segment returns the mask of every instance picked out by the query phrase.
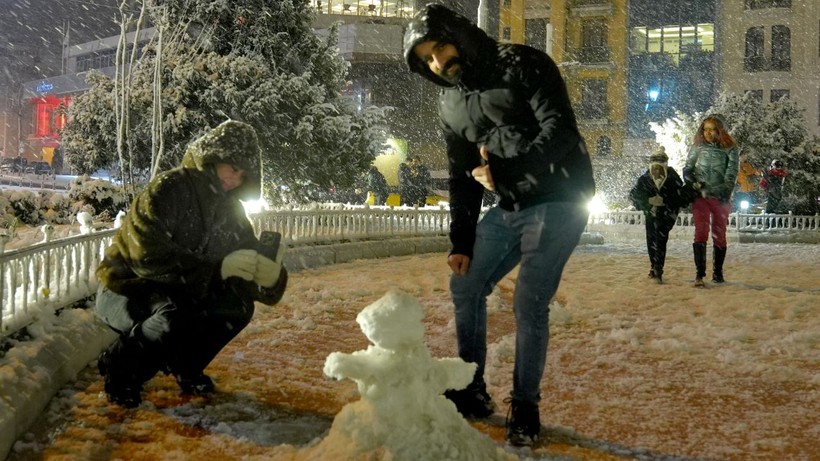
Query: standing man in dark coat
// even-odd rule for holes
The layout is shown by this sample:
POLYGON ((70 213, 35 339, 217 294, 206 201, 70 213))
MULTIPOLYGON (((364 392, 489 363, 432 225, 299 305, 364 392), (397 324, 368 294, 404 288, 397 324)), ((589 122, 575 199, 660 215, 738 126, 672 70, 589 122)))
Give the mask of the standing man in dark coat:
POLYGON ((578 128, 564 82, 555 63, 544 53, 523 45, 497 43, 462 15, 435 3, 420 10, 408 27, 404 40, 405 57, 410 69, 441 87, 438 110, 449 162, 449 184, 451 216, 450 236, 453 247, 447 259, 452 272, 450 287, 454 304, 459 356, 478 365, 474 380, 466 389, 445 394, 465 417, 482 418, 491 415, 494 408, 484 382, 487 326, 486 299, 498 281, 520 263, 513 308, 516 319, 516 354, 506 439, 513 445, 530 445, 537 440, 541 426, 539 413, 540 385, 545 366, 549 331, 549 305, 559 284, 563 268, 580 238, 588 219, 587 203, 595 193, 590 159, 578 128), (478 222, 484 188, 497 191, 501 200, 478 222))
POLYGON ((650 156, 650 165, 646 172, 639 177, 629 194, 630 199, 635 207, 644 212, 647 248, 651 266, 648 276, 659 284, 663 283, 664 266, 669 233, 675 224, 680 208, 688 204, 688 200, 682 180, 674 168, 668 166, 668 158, 662 145, 657 151, 650 156))
POLYGON ((250 125, 236 121, 226 121, 189 145, 180 166, 159 175, 137 196, 97 270, 100 283, 96 303, 97 314, 120 336, 99 358, 98 367, 105 380, 105 391, 112 402, 128 407, 140 405, 142 385, 159 371, 173 374, 183 392, 197 394, 213 392, 215 383, 203 371, 221 349, 249 323, 254 311, 254 300, 273 305, 281 299, 287 283, 287 272, 281 264, 284 248, 264 248, 257 239, 240 201, 258 199, 260 192, 260 152, 255 131, 250 125))
POLYGON ((375 165, 372 165, 368 171, 367 180, 367 184, 369 191, 374 195, 374 205, 385 205, 389 192, 388 185, 385 178, 375 165))

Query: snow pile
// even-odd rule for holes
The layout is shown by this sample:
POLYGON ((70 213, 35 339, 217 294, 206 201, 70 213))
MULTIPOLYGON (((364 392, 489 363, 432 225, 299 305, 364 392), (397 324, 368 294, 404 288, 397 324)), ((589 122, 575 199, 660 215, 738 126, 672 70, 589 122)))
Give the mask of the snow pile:
POLYGON ((519 458, 506 452, 491 439, 470 426, 457 411, 455 406, 441 394, 448 389, 463 389, 471 380, 477 365, 455 358, 432 358, 424 342, 423 311, 418 301, 402 291, 392 289, 383 297, 360 312, 356 319, 365 335, 373 344, 365 350, 349 354, 334 352, 327 357, 324 369, 325 375, 338 379, 349 378, 357 383, 361 400, 345 405, 335 419, 328 436, 316 447, 314 455, 320 459, 351 460, 355 459, 430 460, 511 460, 519 458))

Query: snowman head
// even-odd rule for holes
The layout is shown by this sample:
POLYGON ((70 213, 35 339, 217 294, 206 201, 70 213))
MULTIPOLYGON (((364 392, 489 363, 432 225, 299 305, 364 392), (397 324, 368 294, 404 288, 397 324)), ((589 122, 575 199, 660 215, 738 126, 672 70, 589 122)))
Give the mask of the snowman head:
POLYGON ((421 321, 423 319, 424 313, 418 301, 409 295, 399 290, 391 290, 383 297, 361 311, 356 319, 367 338, 375 345, 384 349, 396 351, 403 349, 408 349, 423 343, 424 333, 424 327, 421 321))

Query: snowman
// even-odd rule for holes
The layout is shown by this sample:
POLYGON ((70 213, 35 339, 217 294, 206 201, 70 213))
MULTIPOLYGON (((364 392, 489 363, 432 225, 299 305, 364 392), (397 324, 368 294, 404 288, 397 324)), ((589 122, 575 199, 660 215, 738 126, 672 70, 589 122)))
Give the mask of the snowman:
POLYGON ((86 235, 92 233, 94 230, 94 226, 93 219, 90 213, 82 211, 76 214, 76 218, 80 226, 80 231, 81 235, 86 235))
POLYGON ((393 290, 360 312, 356 319, 365 335, 372 344, 365 350, 351 353, 333 352, 326 359, 324 373, 331 378, 356 381, 361 400, 346 405, 335 418, 329 434, 314 450, 312 459, 319 459, 326 454, 338 460, 369 459, 373 456, 379 459, 404 460, 517 460, 516 456, 506 452, 491 439, 470 426, 457 411, 454 405, 442 395, 447 389, 462 389, 471 382, 476 366, 457 358, 432 358, 424 342, 423 310, 418 301, 402 291, 393 290))

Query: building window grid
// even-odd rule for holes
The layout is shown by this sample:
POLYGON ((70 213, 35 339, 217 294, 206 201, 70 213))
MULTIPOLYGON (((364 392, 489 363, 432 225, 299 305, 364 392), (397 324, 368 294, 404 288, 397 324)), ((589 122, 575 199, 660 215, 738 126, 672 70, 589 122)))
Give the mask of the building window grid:
POLYGON ((580 116, 589 119, 602 118, 608 116, 607 95, 607 79, 587 79, 582 82, 581 91, 581 99, 578 110, 580 116))
POLYGON ((790 51, 791 45, 791 35, 789 27, 782 25, 774 25, 771 29, 771 56, 768 60, 764 53, 765 43, 765 28, 762 26, 758 26, 747 29, 745 37, 745 45, 744 68, 745 72, 778 71, 791 71, 791 65, 790 51))
POLYGON ((388 17, 411 18, 415 12, 413 2, 408 0, 389 1, 381 0, 314 0, 313 4, 318 14, 333 14, 365 16, 388 17))
POLYGON ((774 8, 791 8, 791 0, 745 0, 744 5, 747 10, 763 9, 774 8))
POLYGON ((594 63, 607 62, 609 59, 609 51, 607 39, 608 35, 608 29, 607 20, 603 18, 584 19, 581 24, 582 46, 579 61, 583 63, 594 63))
POLYGON ((790 89, 772 89, 770 92, 770 102, 779 102, 782 98, 789 99, 790 97, 790 89))
POLYGON ((715 28, 713 23, 698 23, 700 24, 677 25, 665 25, 661 27, 632 27, 630 35, 630 49, 633 54, 650 53, 663 53, 671 55, 675 63, 679 63, 681 58, 692 52, 702 51, 713 52, 715 41, 715 28))
POLYGON ((790 51, 791 35, 789 27, 782 25, 774 25, 772 28, 772 52, 771 69, 777 71, 789 71, 791 67, 790 51))
POLYGON ((533 18, 531 19, 526 19, 525 24, 525 44, 533 47, 542 51, 547 51, 547 25, 549 24, 549 20, 545 18, 533 18))

